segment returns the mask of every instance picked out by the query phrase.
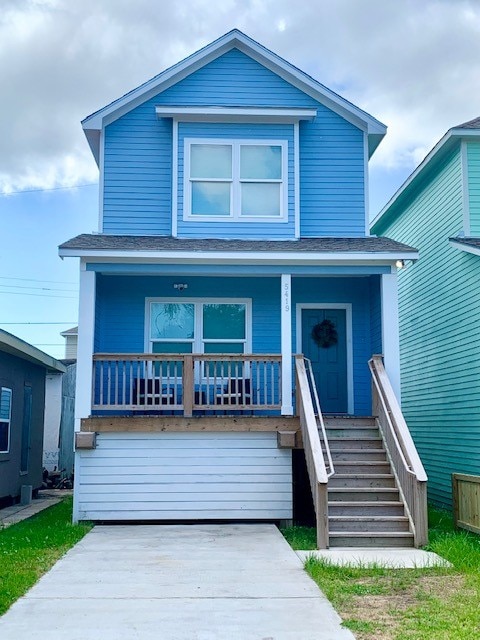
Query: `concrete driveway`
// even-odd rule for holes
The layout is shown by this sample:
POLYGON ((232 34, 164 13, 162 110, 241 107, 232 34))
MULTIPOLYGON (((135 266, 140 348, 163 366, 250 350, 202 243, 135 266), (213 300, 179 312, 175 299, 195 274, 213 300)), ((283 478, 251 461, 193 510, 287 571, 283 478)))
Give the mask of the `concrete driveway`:
POLYGON ((273 525, 232 525, 130 525, 96 527, 0 619, 0 638, 7 640, 29 640, 33 637, 44 637, 51 640, 351 640, 354 635, 341 627, 339 617, 315 584, 306 574, 299 559, 273 525))

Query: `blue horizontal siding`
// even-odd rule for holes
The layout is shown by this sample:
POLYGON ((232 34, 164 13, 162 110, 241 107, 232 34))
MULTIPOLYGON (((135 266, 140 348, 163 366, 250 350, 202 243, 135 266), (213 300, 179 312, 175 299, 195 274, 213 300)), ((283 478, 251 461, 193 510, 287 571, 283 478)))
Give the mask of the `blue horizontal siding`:
POLYGON ((283 124, 231 124, 199 123, 179 123, 178 174, 178 237, 223 238, 247 238, 266 237, 274 239, 286 239, 295 237, 294 184, 294 138, 293 125, 283 124), (185 138, 275 140, 286 141, 288 145, 288 222, 223 222, 219 220, 211 222, 193 220, 183 221, 184 196, 183 192, 184 180, 184 144, 185 138))
POLYGON ((324 106, 317 104, 317 117, 311 122, 300 122, 300 191, 301 237, 336 236, 365 236, 365 190, 363 132, 324 106))
MULTIPOLYGON (((145 314, 145 298, 158 296, 181 300, 185 298, 252 298, 253 353, 281 353, 280 298, 280 277, 253 278, 243 277, 231 278, 189 277, 185 281, 188 285, 187 295, 173 289, 173 284, 178 281, 178 277, 170 276, 137 277, 133 276, 106 276, 98 275, 95 348, 98 352, 131 353, 144 352, 145 314)), ((371 310, 375 303, 371 301, 370 277, 305 278, 299 277, 292 280, 292 350, 296 352, 296 305, 300 303, 352 303, 354 398, 355 415, 370 415, 371 409, 370 376, 367 363, 375 340, 375 331, 371 330, 375 323, 371 310)))
MULTIPOLYGON (((237 49, 233 49, 131 111, 105 128, 103 229, 105 233, 171 235, 172 161, 172 124, 170 119, 156 119, 155 109, 156 105, 317 108, 318 115, 313 122, 300 122, 300 191, 301 235, 306 237, 325 236, 360 236, 365 234, 363 133, 354 126, 237 49)), ((223 233, 225 237, 293 237, 293 219, 286 224, 230 223, 221 232, 216 224, 202 223, 186 225, 180 220, 179 235, 218 237, 223 233)), ((270 124, 271 131, 288 131, 290 162, 294 162, 292 128, 270 124)), ((239 125, 222 125, 222 136, 234 137, 239 125)), ((293 177, 289 175, 289 216, 293 215, 293 177)), ((245 125, 244 132, 251 130, 253 136, 261 136, 259 126, 245 125)))

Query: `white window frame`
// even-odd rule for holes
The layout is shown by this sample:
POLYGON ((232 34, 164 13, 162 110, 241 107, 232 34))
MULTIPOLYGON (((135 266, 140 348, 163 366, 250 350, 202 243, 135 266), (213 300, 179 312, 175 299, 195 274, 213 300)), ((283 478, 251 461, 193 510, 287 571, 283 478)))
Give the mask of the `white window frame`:
POLYGON ((8 387, 0 387, 0 402, 1 400, 1 396, 4 391, 10 392, 10 399, 9 416, 6 420, 0 418, 0 422, 7 423, 7 450, 0 450, 0 454, 8 454, 10 451, 11 422, 12 407, 13 401, 13 390, 8 387))
POLYGON ((152 346, 154 342, 188 342, 192 343, 192 353, 204 354, 204 347, 205 343, 244 343, 244 354, 251 353, 252 345, 252 298, 184 298, 148 297, 145 301, 145 336, 144 343, 145 353, 152 353, 152 346), (151 304, 153 303, 193 304, 195 308, 194 313, 194 339, 165 338, 153 341, 150 336, 151 304), (245 337, 243 340, 239 339, 203 339, 203 306, 207 304, 245 304, 245 337))
MULTIPOLYGON (((274 222, 281 223, 288 222, 288 140, 254 139, 192 138, 184 138, 183 183, 183 221, 231 222, 274 222), (190 175, 191 144, 197 144, 231 146, 232 150, 232 167, 230 215, 195 215, 191 214, 192 182, 190 175), (259 179, 255 180, 244 180, 249 183, 280 183, 280 216, 254 216, 240 215, 241 196, 240 163, 240 146, 280 146, 282 150, 282 175, 280 180, 259 179)), ((211 181, 228 182, 228 178, 211 181)))

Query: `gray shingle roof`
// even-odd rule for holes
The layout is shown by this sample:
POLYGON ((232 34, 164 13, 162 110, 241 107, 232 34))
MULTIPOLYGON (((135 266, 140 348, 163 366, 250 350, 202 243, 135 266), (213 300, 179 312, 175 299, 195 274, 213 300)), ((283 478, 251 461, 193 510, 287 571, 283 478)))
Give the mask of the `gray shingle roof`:
POLYGON ((471 120, 464 123, 460 124, 453 128, 458 129, 462 128, 467 129, 480 129, 480 117, 471 120))
POLYGON ((100 251, 142 251, 215 252, 311 252, 315 253, 328 252, 363 253, 367 252, 380 253, 416 252, 416 249, 390 239, 386 237, 325 238, 306 238, 288 241, 245 240, 201 239, 184 239, 162 236, 132 236, 101 234, 82 234, 60 245, 59 250, 100 251))

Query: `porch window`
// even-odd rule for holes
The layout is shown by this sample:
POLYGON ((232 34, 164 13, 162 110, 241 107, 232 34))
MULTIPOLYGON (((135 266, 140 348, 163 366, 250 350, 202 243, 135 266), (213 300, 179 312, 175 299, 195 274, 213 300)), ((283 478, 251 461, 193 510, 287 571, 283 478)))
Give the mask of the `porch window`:
POLYGON ((185 302, 169 301, 150 301, 147 307, 149 315, 149 350, 154 353, 247 353, 247 343, 249 339, 248 314, 248 302, 192 301, 185 302))
POLYGON ((10 428, 11 418, 12 390, 8 388, 2 387, 0 390, 0 453, 8 453, 9 451, 10 428))
POLYGON ((188 219, 208 218, 212 220, 239 221, 264 219, 279 220, 286 220, 287 204, 287 143, 283 141, 219 141, 187 139, 185 143, 184 191, 185 215, 188 219))

